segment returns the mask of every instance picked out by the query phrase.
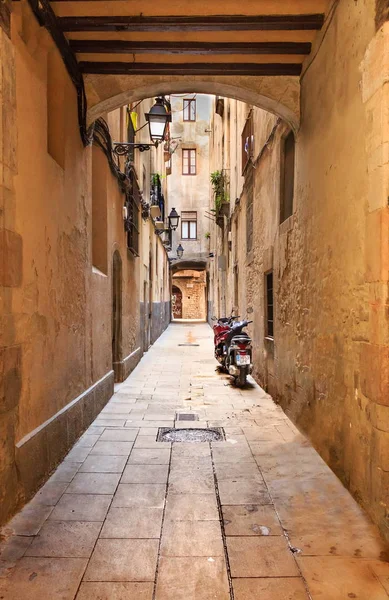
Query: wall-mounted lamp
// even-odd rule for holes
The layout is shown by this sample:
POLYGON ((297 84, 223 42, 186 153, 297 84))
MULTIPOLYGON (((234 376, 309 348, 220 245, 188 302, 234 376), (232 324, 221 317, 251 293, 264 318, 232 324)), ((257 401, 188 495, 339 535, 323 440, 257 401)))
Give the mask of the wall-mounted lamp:
POLYGON ((162 222, 164 221, 157 221, 159 220, 154 221, 157 231, 158 229, 157 233, 160 234, 164 232, 169 232, 170 235, 172 233, 171 232, 176 230, 178 226, 180 217, 175 208, 173 208, 170 213, 168 217, 168 227, 166 228, 164 223, 162 222))
POLYGON ((150 150, 151 147, 157 147, 165 139, 169 122, 171 122, 172 118, 171 112, 168 111, 166 107, 168 105, 166 101, 163 97, 157 97, 155 103, 151 108, 149 113, 145 113, 145 117, 149 127, 149 133, 152 143, 150 143, 114 142, 114 146, 113 151, 119 156, 125 156, 129 154, 133 148, 139 149, 142 152, 150 150))
POLYGON ((153 107, 151 108, 149 113, 145 113, 145 117, 149 125, 149 131, 151 140, 156 147, 165 140, 168 124, 172 119, 171 113, 167 111, 162 97, 158 97, 153 107))
POLYGON ((177 229, 179 222, 180 217, 175 208, 172 208, 172 209, 168 217, 169 227, 171 229, 174 231, 177 229))

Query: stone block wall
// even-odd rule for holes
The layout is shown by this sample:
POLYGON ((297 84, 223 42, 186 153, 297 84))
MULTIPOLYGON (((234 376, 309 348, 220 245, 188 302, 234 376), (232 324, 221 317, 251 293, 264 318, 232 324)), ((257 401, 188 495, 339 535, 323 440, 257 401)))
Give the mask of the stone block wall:
POLYGON ((182 271, 177 273, 173 276, 172 283, 182 292, 182 319, 206 320, 206 275, 205 271, 201 272, 191 271, 182 271))
MULTIPOLYGON (((389 23, 383 22, 377 30, 376 2, 339 3, 332 19, 302 77, 301 102, 301 127, 296 133, 294 204, 293 215, 280 224, 280 199, 282 142, 290 127, 273 116, 254 108, 255 157, 231 211, 232 248, 228 248, 226 228, 218 235, 217 254, 228 257, 227 305, 238 303, 240 315, 252 307, 254 324, 249 327, 254 349, 255 376, 300 428, 309 435, 317 450, 389 538, 388 478, 389 342, 389 207, 389 112, 389 23), (275 310, 274 339, 265 336, 265 274, 273 269, 275 310), (247 252, 247 228, 252 224, 253 248, 247 252), (250 195, 253 199, 252 222, 246 216, 250 195)), ((220 301, 221 276, 215 267, 211 278, 214 306, 220 301)), ((241 131, 251 106, 246 106, 237 129, 241 131)))

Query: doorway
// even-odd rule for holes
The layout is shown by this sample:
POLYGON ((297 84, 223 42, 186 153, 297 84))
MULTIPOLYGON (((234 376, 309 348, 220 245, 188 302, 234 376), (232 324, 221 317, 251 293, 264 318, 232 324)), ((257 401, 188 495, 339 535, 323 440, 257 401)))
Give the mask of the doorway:
POLYGON ((172 308, 173 318, 182 318, 182 293, 180 289, 176 286, 172 286, 172 308))
POLYGON ((122 299, 122 262, 119 251, 117 250, 113 253, 112 276, 112 356, 113 368, 115 375, 115 381, 120 381, 120 364, 122 352, 122 299))

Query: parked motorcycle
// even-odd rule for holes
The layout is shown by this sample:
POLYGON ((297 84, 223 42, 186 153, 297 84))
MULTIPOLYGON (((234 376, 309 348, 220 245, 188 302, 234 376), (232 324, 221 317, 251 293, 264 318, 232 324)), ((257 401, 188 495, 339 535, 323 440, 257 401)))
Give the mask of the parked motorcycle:
POLYGON ((252 351, 251 340, 247 333, 243 330, 251 321, 247 320, 239 321, 235 321, 240 318, 231 313, 230 317, 225 317, 217 319, 213 317, 216 322, 213 327, 214 335, 215 357, 226 372, 233 376, 237 384, 243 387, 246 383, 248 374, 252 373, 252 351))

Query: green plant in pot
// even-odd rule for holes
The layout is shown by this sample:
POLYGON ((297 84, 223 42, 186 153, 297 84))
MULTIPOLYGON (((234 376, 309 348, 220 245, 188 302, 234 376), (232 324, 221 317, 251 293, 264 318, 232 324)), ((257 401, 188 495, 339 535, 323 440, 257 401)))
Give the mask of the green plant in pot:
POLYGON ((222 207, 222 204, 229 202, 229 198, 226 192, 226 188, 227 180, 224 170, 219 170, 211 173, 210 178, 214 194, 215 207, 216 213, 219 213, 222 207))

